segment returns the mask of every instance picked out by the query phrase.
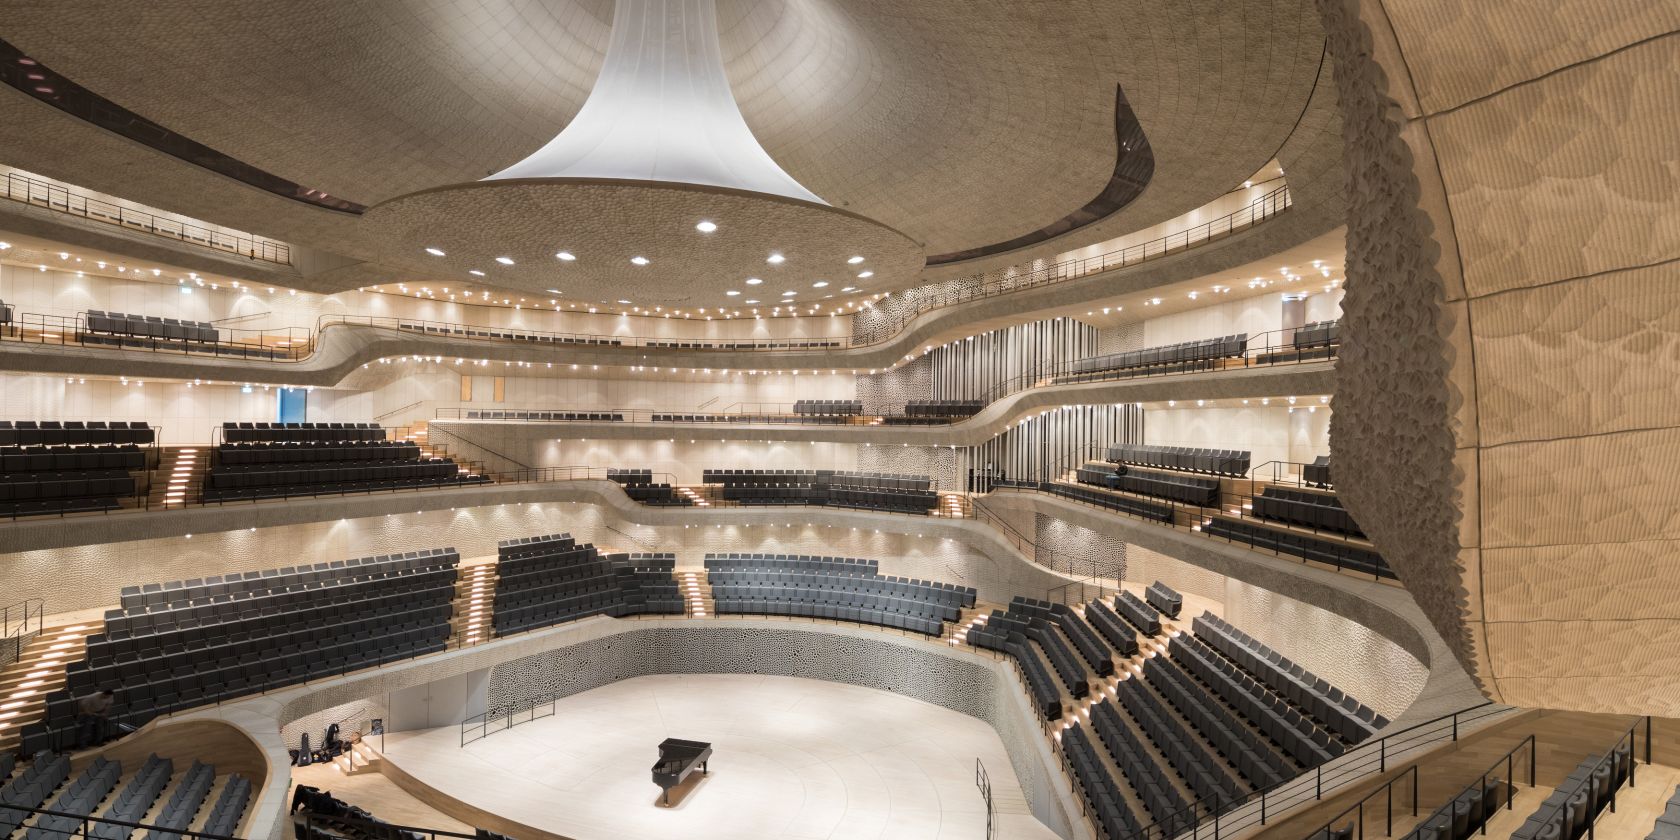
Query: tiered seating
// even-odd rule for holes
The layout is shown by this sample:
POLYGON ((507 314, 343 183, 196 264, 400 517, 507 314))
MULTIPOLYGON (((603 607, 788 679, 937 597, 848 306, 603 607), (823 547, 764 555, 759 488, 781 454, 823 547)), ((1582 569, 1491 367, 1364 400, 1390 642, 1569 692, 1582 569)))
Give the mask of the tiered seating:
POLYGON ((1171 505, 1097 491, 1058 482, 1028 482, 1013 484, 998 481, 998 486, 1024 486, 1108 509, 1159 522, 1170 523, 1174 521, 1174 510, 1171 505))
MULTIPOLYGON (((1403 840, 1465 840, 1477 834, 1486 834, 1482 830, 1485 822, 1495 816, 1506 803, 1513 791, 1507 783, 1498 778, 1488 777, 1473 782, 1461 793, 1447 802, 1423 820, 1410 832, 1403 836, 1403 840)), ((1352 837, 1351 826, 1348 836, 1352 837)))
POLYGON ((982 400, 928 400, 906 402, 902 415, 891 415, 883 418, 888 425, 909 425, 942 423, 973 416, 984 408, 985 404, 982 400))
POLYGON ((1177 592, 1160 581, 1155 581, 1145 591, 1145 602, 1162 614, 1174 619, 1178 617, 1182 609, 1182 596, 1177 592))
POLYGON ((1091 727, 1133 789, 1137 792, 1154 823, 1163 829, 1161 836, 1172 837, 1189 828, 1191 805, 1172 782, 1170 769, 1163 767, 1155 761, 1133 728, 1124 721, 1114 703, 1105 698, 1092 706, 1089 711, 1091 727))
POLYGON ((1308 484, 1323 489, 1331 487, 1333 483, 1331 476, 1330 456, 1317 456, 1312 463, 1303 465, 1302 472, 1303 481, 1308 484))
POLYGON ((1108 448, 1107 461, 1120 464, 1245 478, 1250 465, 1251 453, 1245 451, 1134 444, 1120 444, 1108 448))
POLYGON ((1112 676, 1114 672, 1113 654, 1089 624, 1069 607, 1063 604, 1016 596, 1009 605, 1009 612, 1046 620, 1058 627, 1088 666, 1100 676, 1105 677, 1112 676))
POLYGON ((832 349, 846 346, 842 339, 761 340, 737 342, 719 341, 668 340, 655 339, 646 341, 646 346, 685 349, 760 350, 832 349))
POLYGON ((1607 756, 1589 755, 1574 769, 1563 783, 1557 786, 1538 808, 1511 836, 1511 840, 1574 840, 1584 835, 1603 809, 1609 805, 1613 795, 1629 778, 1633 768, 1633 759, 1630 740, 1624 739, 1607 756))
POLYGON ((117 510, 120 498, 135 495, 137 483, 131 473, 147 469, 149 452, 141 446, 154 442, 154 431, 142 422, 0 421, 0 518, 35 515, 117 510))
MULTIPOLYGON (((152 823, 160 828, 177 831, 184 830, 191 824, 206 798, 214 782, 214 768, 195 760, 173 792, 162 810, 152 823)), ((178 840, 180 835, 154 829, 147 832, 142 840, 178 840)))
POLYGON ((662 412, 652 414, 651 422, 686 423, 732 423, 755 424, 847 424, 852 422, 851 415, 792 414, 730 413, 703 413, 691 414, 662 412))
POLYGON ((423 458, 417 444, 385 440, 385 430, 373 423, 270 424, 226 423, 223 427, 224 444, 219 445, 203 486, 202 501, 210 502, 469 485, 488 482, 488 477, 464 472, 451 458, 423 458))
POLYGON ((1259 496, 1252 498, 1252 512, 1256 517, 1361 538, 1365 537, 1363 532, 1335 495, 1314 491, 1275 486, 1267 486, 1259 496))
POLYGON ((1059 719, 1063 712, 1060 689, 1020 628, 1024 622, 1012 621, 994 621, 1004 613, 995 611, 987 621, 966 631, 966 641, 976 647, 1004 652, 1013 659, 1021 671, 1034 709, 1047 721, 1059 719))
POLYGON ((1145 688, 1140 679, 1125 679, 1116 684, 1117 702, 1137 719, 1144 734, 1168 761, 1196 798, 1212 809, 1242 796, 1242 785, 1204 741, 1196 736, 1177 718, 1172 715, 1157 695, 1145 688))
POLYGON ((149 445, 155 442, 155 430, 143 421, 63 421, 0 421, 0 447, 75 446, 149 445))
POLYGON ((412 461, 420 458, 419 445, 411 441, 373 440, 358 440, 337 442, 300 442, 224 443, 215 447, 217 462, 228 466, 351 461, 412 461))
POLYGON ((851 621, 938 635, 943 632, 944 622, 957 620, 963 608, 974 605, 976 590, 945 583, 879 575, 876 561, 834 557, 745 553, 741 554, 707 554, 704 562, 718 614, 750 614, 791 615, 851 621))
POLYGON ((557 422, 624 422, 623 413, 613 412, 547 411, 539 410, 467 410, 464 419, 475 420, 511 420, 557 422))
POLYGON ((185 321, 155 316, 143 316, 88 310, 85 317, 86 331, 90 333, 141 337, 177 341, 216 342, 219 334, 214 325, 208 322, 185 321))
POLYGON ((1161 635, 1162 629, 1158 611, 1129 591, 1122 590, 1115 597, 1112 604, 1117 614, 1146 635, 1151 636, 1161 635))
POLYGON ((439 324, 427 322, 398 322, 397 328, 436 335, 455 335, 473 338, 530 341, 534 342, 598 346, 622 346, 622 339, 600 336, 564 335, 512 331, 500 328, 484 328, 453 324, 439 324))
POLYGON ((748 504, 788 504, 819 505, 926 514, 938 504, 938 494, 932 491, 929 477, 873 473, 862 473, 825 470, 765 470, 708 469, 703 471, 704 483, 722 485, 721 498, 748 504))
POLYGON ((1140 649, 1134 629, 1126 623, 1108 606, 1100 600, 1095 600, 1086 605, 1084 616, 1086 620, 1112 647, 1120 656, 1128 658, 1137 655, 1140 649))
POLYGON ((251 799, 251 782, 243 776, 235 774, 228 780, 216 802, 202 830, 205 834, 234 837, 251 799))
POLYGON ((1384 578, 1396 578, 1395 574, 1379 554, 1372 549, 1351 543, 1273 528, 1251 522, 1214 515, 1201 528, 1202 533, 1247 545, 1384 578))
POLYGON ((1212 369, 1219 360, 1244 357, 1247 347, 1247 333, 1220 337, 1160 346, 1077 360, 1067 365, 1067 372, 1054 377, 1053 381, 1060 383, 1077 382, 1110 378, 1113 373, 1127 371, 1136 374, 1212 369))
POLYGON ((1658 817, 1651 832, 1646 836, 1645 840, 1680 840, 1680 786, 1675 791, 1668 800, 1663 814, 1658 817))
POLYGON ((1338 320, 1309 322, 1291 331, 1282 348, 1263 353, 1258 360, 1262 364, 1332 358, 1335 354, 1340 342, 1338 320))
POLYGON ((1349 743, 1360 743, 1388 724, 1387 719, 1343 692, 1211 613, 1204 613, 1193 620, 1192 627, 1197 637, 1265 684, 1291 704, 1312 716, 1349 743))
POLYGON ((1264 737, 1245 723, 1207 692, 1206 688, 1190 679, 1175 661, 1162 657, 1152 657, 1143 663, 1144 672, 1150 683, 1190 724, 1212 750, 1256 789, 1268 787, 1294 775, 1294 769, 1284 757, 1273 751, 1264 737))
POLYGON ((1076 469, 1076 478, 1080 483, 1160 498, 1203 507, 1218 507, 1220 494, 1220 481, 1216 478, 1209 478, 1133 468, 1117 467, 1098 462, 1089 462, 1076 469))
MULTIPOLYGON (((141 769, 117 795, 114 801, 102 814, 103 819, 119 822, 138 823, 151 809, 171 779, 173 772, 173 762, 168 759, 161 759, 153 753, 141 769)), ((127 840, 132 832, 129 828, 109 822, 101 822, 90 826, 89 835, 90 840, 127 840)))
POLYGON ((1082 726, 1076 725, 1062 732, 1061 745, 1072 775, 1084 797, 1088 812, 1099 829, 1099 836, 1108 840, 1117 840, 1139 831, 1143 827, 1126 806, 1114 780, 1107 771, 1082 726))
POLYGON ((70 758, 65 755, 44 752, 36 755, 33 761, 0 790, 0 837, 9 837, 28 817, 28 812, 20 809, 39 809, 54 790, 64 783, 70 773, 70 758), (2 807, 10 805, 17 808, 2 807))
POLYGON ((222 433, 224 442, 285 442, 330 443, 353 441, 379 441, 387 439, 385 430, 376 423, 305 423, 223 422, 222 433))
POLYGON ((829 416, 855 416, 863 414, 863 404, 861 400, 798 400, 794 403, 792 411, 796 415, 829 416))
MULTIPOLYGON (((1088 671, 1075 657, 1067 643, 1048 620, 1031 615, 1029 610, 1018 610, 1013 603, 1009 611, 993 611, 984 623, 984 633, 992 636, 994 642, 1018 634, 1037 643, 1045 658, 1071 696, 1077 699, 1087 696, 1090 692, 1088 671)), ((969 630, 970 642, 974 641, 975 631, 969 630)))
MULTIPOLYGON (((1337 737, 1315 725, 1312 720, 1289 706, 1287 701, 1275 695, 1261 683, 1215 652, 1199 639, 1188 635, 1182 635, 1169 641, 1169 650, 1175 662, 1194 678, 1224 700, 1253 726, 1305 767, 1317 766, 1343 753, 1344 749, 1337 737)), ((1274 770, 1286 776, 1293 772, 1286 762, 1272 763, 1274 770)))
POLYGON ((651 470, 609 468, 607 472, 608 479, 620 485, 630 499, 641 503, 656 506, 689 506, 694 503, 690 498, 677 495, 673 486, 668 483, 653 483, 651 470))
POLYGON ((121 775, 121 764, 100 756, 95 758, 69 786, 47 809, 63 815, 39 816, 32 827, 25 833, 25 840, 64 840, 78 833, 82 823, 76 816, 84 817, 91 816, 99 805, 116 785, 121 775))
POLYGON ((13 307, 0 300, 0 330, 7 328, 13 323, 14 317, 14 311, 13 307))
POLYGON ((649 613, 682 613, 682 602, 670 573, 675 558, 668 555, 601 555, 591 543, 578 544, 569 534, 553 534, 499 542, 493 625, 498 637, 598 615, 620 616, 649 613), (643 589, 644 582, 659 583, 670 581, 671 587, 657 586, 643 589))
POLYGON ((86 658, 67 667, 67 688, 48 697, 46 720, 23 732, 26 750, 55 742, 73 732, 77 699, 107 688, 118 692, 110 715, 112 722, 139 725, 160 715, 317 678, 442 650, 448 638, 459 558, 454 549, 435 549, 124 589, 121 608, 106 612, 105 632, 88 638, 86 658))

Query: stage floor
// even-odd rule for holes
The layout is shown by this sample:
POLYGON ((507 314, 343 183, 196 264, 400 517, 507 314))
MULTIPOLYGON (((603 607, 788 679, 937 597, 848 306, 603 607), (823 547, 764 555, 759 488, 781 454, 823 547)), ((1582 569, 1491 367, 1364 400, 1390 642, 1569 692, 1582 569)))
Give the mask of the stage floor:
POLYGON ((458 727, 387 735, 385 759, 421 784, 475 808, 527 826, 578 840, 702 838, 832 838, 976 839, 985 837, 985 810, 974 776, 976 756, 985 763, 1000 810, 998 837, 1048 839, 1057 836, 1030 815, 1000 739, 988 725, 968 716, 893 693, 816 680, 759 675, 663 675, 629 679, 559 701, 554 714, 460 747, 458 727), (672 807, 658 806, 660 789, 650 780, 658 743, 669 736, 713 743, 710 775, 672 790, 672 807))

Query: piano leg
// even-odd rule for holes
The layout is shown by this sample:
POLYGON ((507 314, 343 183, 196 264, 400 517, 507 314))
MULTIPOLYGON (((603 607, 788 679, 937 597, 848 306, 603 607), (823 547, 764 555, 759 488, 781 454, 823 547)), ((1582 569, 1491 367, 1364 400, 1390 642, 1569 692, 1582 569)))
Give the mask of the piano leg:
POLYGON ((663 804, 669 805, 669 787, 665 787, 663 791, 663 804))
POLYGON ((703 775, 709 775, 709 761, 705 762, 702 762, 702 771, 703 775))

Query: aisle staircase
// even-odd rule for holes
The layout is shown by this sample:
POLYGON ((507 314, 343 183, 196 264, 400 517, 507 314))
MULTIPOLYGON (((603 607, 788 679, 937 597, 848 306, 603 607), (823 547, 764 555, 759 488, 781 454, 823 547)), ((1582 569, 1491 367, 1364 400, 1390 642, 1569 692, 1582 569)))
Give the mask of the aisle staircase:
POLYGON ((345 752, 333 758, 332 765, 341 774, 349 776, 371 773, 380 773, 383 760, 379 753, 364 740, 353 745, 345 752))
POLYGON ((16 751, 20 745, 20 733, 26 725, 40 721, 46 713, 46 697, 65 686, 67 664, 85 658, 87 636, 103 632, 103 621, 95 619, 47 627, 23 647, 18 660, 0 669, 0 752, 16 751))
POLYGON ((407 425, 391 429, 388 436, 393 440, 414 442, 418 445, 423 458, 452 458, 457 462, 459 472, 464 475, 483 475, 487 472, 482 463, 452 454, 446 444, 430 442, 428 431, 428 421, 421 419, 407 425))
POLYGON ((940 491, 939 500, 933 512, 934 516, 950 518, 969 518, 972 512, 968 496, 964 493, 945 491, 940 491))
POLYGON ((491 621, 493 609, 497 566, 495 558, 481 558, 462 561, 459 571, 451 621, 452 630, 449 647, 465 647, 489 641, 493 636, 491 621))
POLYGON ((717 615, 707 571, 703 568, 687 568, 674 570, 686 607, 686 615, 693 617, 711 617, 717 615))
POLYGON ((158 464, 147 477, 148 489, 144 506, 151 510, 175 508, 196 501, 200 498, 210 463, 211 446, 167 446, 159 448, 158 464))

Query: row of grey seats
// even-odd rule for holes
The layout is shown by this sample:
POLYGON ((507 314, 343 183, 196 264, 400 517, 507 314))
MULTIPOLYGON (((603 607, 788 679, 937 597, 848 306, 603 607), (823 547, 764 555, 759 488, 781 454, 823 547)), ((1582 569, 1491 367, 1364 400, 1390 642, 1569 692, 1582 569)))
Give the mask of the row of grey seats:
MULTIPOLYGON (((329 583, 347 579, 427 568, 459 562, 459 555, 455 548, 437 548, 324 562, 303 566, 230 573, 226 575, 122 587, 119 605, 125 610, 167 604, 186 603, 198 598, 284 588, 297 584, 329 583)), ((107 613, 107 630, 113 616, 107 613)))
POLYGON ((1119 444, 1109 448, 1106 459, 1113 463, 1245 478, 1250 467, 1251 453, 1247 451, 1137 444, 1119 444))
POLYGON ((624 414, 616 412, 550 411, 542 410, 468 410, 464 419, 475 420, 511 420, 553 422, 624 422, 624 414))
POLYGON ((219 340, 219 333, 215 326, 209 322, 187 321, 155 316, 144 316, 94 310, 88 310, 85 314, 86 332, 155 338, 179 341, 214 342, 219 340))
POLYGON ((1195 634, 1213 648, 1266 683, 1273 691, 1313 716, 1349 743, 1360 743, 1388 724, 1388 720, 1354 698, 1211 613, 1204 613, 1191 622, 1195 634))
POLYGON ((96 446, 122 444, 146 445, 155 442, 155 431, 144 421, 21 421, 0 420, 0 446, 40 446, 85 445, 96 446))

